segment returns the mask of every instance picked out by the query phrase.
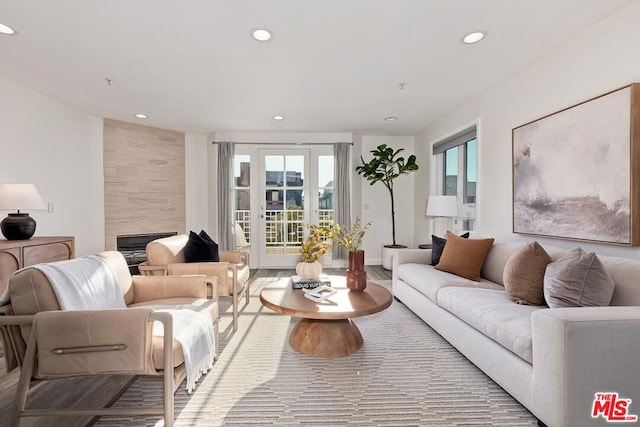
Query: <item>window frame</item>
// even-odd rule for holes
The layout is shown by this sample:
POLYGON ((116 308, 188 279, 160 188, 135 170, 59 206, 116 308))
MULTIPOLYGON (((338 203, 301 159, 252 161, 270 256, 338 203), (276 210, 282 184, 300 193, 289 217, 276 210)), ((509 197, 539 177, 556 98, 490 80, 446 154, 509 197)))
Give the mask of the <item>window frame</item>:
MULTIPOLYGON (((461 220, 463 225, 468 221, 475 222, 476 216, 476 206, 478 198, 478 190, 477 183, 479 178, 476 171, 476 201, 471 203, 466 202, 468 197, 467 189, 468 143, 474 140, 476 141, 476 168, 479 163, 479 149, 480 139, 478 135, 478 121, 466 126, 446 137, 441 138, 435 141, 432 145, 433 151, 442 150, 437 154, 432 153, 432 163, 433 167, 432 178, 431 194, 440 195, 445 195, 446 176, 446 157, 445 153, 452 148, 458 147, 458 152, 456 193, 458 205, 458 216, 454 218, 454 224, 461 220)), ((475 227, 468 227, 461 225, 461 230, 474 229, 475 227)))

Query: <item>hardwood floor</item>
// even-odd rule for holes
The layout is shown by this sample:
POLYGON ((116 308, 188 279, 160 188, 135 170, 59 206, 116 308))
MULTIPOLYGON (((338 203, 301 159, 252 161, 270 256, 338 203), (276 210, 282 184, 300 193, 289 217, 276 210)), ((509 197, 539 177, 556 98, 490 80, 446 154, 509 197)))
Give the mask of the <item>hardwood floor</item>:
MULTIPOLYGON (((39 384, 31 390, 27 403, 27 407, 49 408, 72 407, 94 407, 100 405, 108 406, 117 400, 135 378, 128 376, 115 376, 107 377, 96 377, 74 378, 48 381, 39 384)), ((0 340, 0 425, 7 425, 7 418, 14 401, 15 391, 19 377, 19 370, 15 369, 8 373, 6 372, 2 340, 0 340)), ((95 417, 40 418, 27 418, 22 420, 21 426, 87 426, 95 423, 95 417)), ((276 277, 287 277, 295 274, 295 269, 256 269, 251 271, 251 278, 276 277)), ((391 280, 391 271, 384 270, 381 266, 365 266, 369 279, 380 280, 391 280)), ((347 269, 323 269, 328 274, 343 275, 347 269)), ((225 306, 226 300, 221 306, 225 306)))

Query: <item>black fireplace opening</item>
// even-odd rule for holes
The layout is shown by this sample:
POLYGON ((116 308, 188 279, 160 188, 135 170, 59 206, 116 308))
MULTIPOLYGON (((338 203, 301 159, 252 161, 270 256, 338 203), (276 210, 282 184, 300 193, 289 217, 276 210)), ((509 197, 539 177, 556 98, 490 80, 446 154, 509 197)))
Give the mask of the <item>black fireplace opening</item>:
POLYGON ((177 232, 164 232, 160 233, 139 234, 123 235, 117 235, 117 250, 123 254, 132 275, 140 274, 138 267, 138 265, 146 260, 146 247, 148 243, 154 240, 166 237, 177 235, 177 232))

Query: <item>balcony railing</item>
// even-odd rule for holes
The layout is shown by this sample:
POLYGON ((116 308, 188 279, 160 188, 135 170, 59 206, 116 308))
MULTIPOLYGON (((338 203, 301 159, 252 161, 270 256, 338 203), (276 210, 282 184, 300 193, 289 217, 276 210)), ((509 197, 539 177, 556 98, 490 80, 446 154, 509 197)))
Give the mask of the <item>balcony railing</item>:
MULTIPOLYGON (((265 241, 267 248, 299 247, 305 239, 305 233, 304 210, 289 210, 265 211, 265 241)), ((247 242, 252 243, 251 214, 251 210, 235 210, 235 220, 242 228, 247 242)), ((333 223, 334 217, 334 209, 319 209, 318 214, 319 218, 318 225, 323 226, 329 226, 333 223)))

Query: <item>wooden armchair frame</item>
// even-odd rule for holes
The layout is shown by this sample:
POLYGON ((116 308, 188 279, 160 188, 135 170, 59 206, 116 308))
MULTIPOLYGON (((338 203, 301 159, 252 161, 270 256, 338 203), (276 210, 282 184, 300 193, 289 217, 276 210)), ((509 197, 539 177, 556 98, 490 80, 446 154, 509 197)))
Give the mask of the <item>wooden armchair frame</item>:
MULTIPOLYGON (((9 417, 9 424, 13 427, 18 427, 22 418, 33 417, 49 417, 79 415, 95 415, 99 416, 120 415, 138 416, 143 415, 159 415, 163 416, 165 426, 170 427, 174 425, 174 393, 177 388, 184 378, 184 372, 175 379, 174 376, 172 343, 173 339, 173 319, 169 313, 158 312, 148 309, 148 322, 158 321, 162 323, 164 328, 164 365, 162 373, 155 373, 163 376, 163 405, 159 407, 99 408, 43 409, 25 409, 27 397, 31 385, 46 379, 34 381, 33 374, 38 354, 38 339, 36 328, 33 328, 28 341, 26 353, 21 368, 14 404, 9 417)), ((31 315, 0 316, 0 325, 34 325, 37 317, 53 315, 63 317, 70 312, 59 311, 55 312, 43 312, 31 315)), ((81 348, 67 349, 69 351, 89 353, 94 352, 117 351, 118 342, 110 346, 89 346, 81 348)), ((136 375, 150 375, 148 371, 131 372, 136 375)), ((98 373, 92 372, 85 375, 112 375, 112 373, 98 373)), ((75 377, 81 375, 69 375, 66 377, 75 377)), ((147 325, 138 325, 143 328, 147 325)))

